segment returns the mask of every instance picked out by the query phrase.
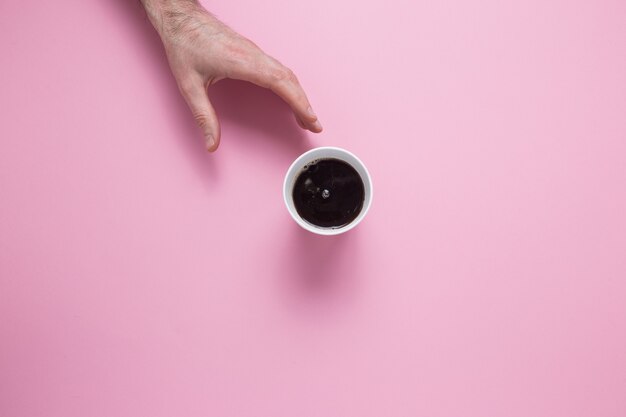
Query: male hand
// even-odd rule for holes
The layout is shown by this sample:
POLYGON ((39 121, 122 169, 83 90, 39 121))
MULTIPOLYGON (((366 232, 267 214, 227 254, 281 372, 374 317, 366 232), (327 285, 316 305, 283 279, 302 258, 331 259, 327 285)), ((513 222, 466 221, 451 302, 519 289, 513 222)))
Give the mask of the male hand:
POLYGON ((265 53, 255 44, 231 29, 209 13, 195 0, 141 0, 153 25, 161 37, 171 69, 180 90, 204 135, 207 151, 216 151, 220 141, 220 126, 214 109, 211 104, 207 95, 207 87, 222 79, 229 78, 248 81, 262 87, 268 88, 281 97, 291 108, 299 125, 304 129, 317 133, 322 131, 322 127, 313 111, 305 93, 293 72, 278 61, 265 53))

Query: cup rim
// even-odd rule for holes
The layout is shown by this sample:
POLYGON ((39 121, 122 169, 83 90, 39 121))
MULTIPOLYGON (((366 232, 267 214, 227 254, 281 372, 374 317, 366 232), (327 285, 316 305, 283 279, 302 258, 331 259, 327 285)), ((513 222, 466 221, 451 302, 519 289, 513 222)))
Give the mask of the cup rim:
MULTIPOLYGON (((283 182, 283 197, 287 210, 298 225, 308 231, 320 235, 338 235, 346 232, 357 226, 365 216, 369 210, 373 197, 373 187, 370 174, 365 165, 358 157, 351 152, 339 147, 325 146, 311 149, 305 152, 295 159, 288 169, 283 182), (344 226, 335 228, 325 228, 314 225, 306 221, 298 215, 296 210, 291 208, 289 202, 292 201, 288 181, 292 173, 305 159, 309 158, 311 154, 323 152, 326 151, 331 151, 343 154, 352 159, 360 166, 355 168, 358 172, 360 168, 365 174, 365 178, 361 175, 362 179, 369 188, 368 198, 356 219, 344 226)), ((345 160, 340 157, 336 159, 341 159, 352 165, 351 161, 345 160)))

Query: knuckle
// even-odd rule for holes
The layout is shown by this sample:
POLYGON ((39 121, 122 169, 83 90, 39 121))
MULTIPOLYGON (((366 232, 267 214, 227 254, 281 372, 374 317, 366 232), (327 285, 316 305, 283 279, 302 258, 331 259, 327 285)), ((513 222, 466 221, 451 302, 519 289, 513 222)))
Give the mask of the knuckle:
POLYGON ((193 117, 197 124, 200 128, 204 128, 208 126, 210 122, 210 120, 207 114, 199 112, 193 112, 193 117))
POLYGON ((287 81, 288 82, 292 82, 296 80, 295 75, 290 69, 282 66, 278 66, 280 67, 273 68, 270 73, 270 78, 274 83, 278 83, 287 81))
POLYGON ((295 74, 291 69, 287 69, 287 80, 294 83, 298 83, 298 80, 295 74))

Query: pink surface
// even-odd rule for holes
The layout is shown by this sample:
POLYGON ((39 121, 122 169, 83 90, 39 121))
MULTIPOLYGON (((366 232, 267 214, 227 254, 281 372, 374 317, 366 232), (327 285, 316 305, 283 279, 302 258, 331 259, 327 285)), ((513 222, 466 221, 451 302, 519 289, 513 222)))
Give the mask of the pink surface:
POLYGON ((285 105, 271 94, 243 83, 223 82, 210 91, 224 126, 221 149, 209 156, 169 72, 158 39, 135 0, 76 0, 57 2, 1 2, 0 11, 0 416, 149 416, 447 416, 625 416, 626 410, 626 2, 622 1, 372 1, 264 2, 248 0, 205 3, 219 16, 295 70, 304 85, 326 130, 320 137, 301 133, 285 105), (282 178, 291 161, 304 150, 321 145, 342 146, 358 154, 371 171, 377 195, 368 217, 356 230, 338 238, 311 237, 294 224, 281 201, 282 178))

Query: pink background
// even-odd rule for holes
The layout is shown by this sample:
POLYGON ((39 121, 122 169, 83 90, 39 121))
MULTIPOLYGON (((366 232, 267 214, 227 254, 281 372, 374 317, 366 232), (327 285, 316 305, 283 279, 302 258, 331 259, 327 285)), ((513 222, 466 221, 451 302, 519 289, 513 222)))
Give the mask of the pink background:
POLYGON ((625 416, 626 408, 626 4, 623 0, 439 1, 273 1, 243 0, 205 3, 217 15, 294 69, 303 83, 326 131, 317 137, 300 131, 284 103, 267 92, 239 82, 223 82, 210 91, 223 125, 222 147, 209 156, 170 74, 157 37, 135 0, 71 0, 0 3, 0 413, 1 417, 146 416, 361 416, 568 416, 625 416), (286 212, 281 195, 282 178, 291 161, 306 149, 323 145, 346 147, 368 164, 377 191, 371 212, 358 229, 338 238, 314 237, 299 229, 286 212))

